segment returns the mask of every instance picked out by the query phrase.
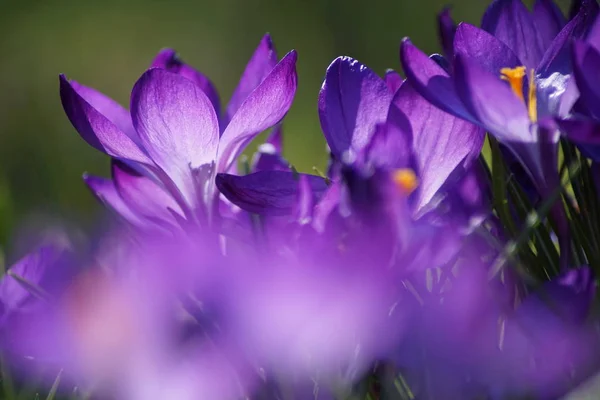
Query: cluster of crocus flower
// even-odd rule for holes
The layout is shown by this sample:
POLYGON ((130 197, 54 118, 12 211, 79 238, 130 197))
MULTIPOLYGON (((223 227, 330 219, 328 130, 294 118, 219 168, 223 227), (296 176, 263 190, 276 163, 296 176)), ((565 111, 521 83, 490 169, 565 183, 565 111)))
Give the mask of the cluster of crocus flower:
POLYGON ((60 75, 60 95, 66 115, 84 140, 111 158, 111 179, 84 175, 87 186, 116 216, 116 225, 100 236, 94 249, 83 252, 63 243, 46 242, 12 266, 0 282, 2 352, 18 382, 40 381, 53 387, 51 392, 91 398, 142 399, 354 399, 559 397, 597 370, 600 346, 594 309, 596 273, 600 265, 599 138, 600 117, 595 100, 600 97, 595 58, 600 57, 600 23, 596 1, 576 1, 567 19, 551 0, 537 0, 531 11, 519 0, 495 0, 486 11, 480 26, 453 22, 447 9, 438 16, 443 55, 426 56, 406 38, 401 42, 400 59, 406 79, 390 69, 383 78, 350 56, 336 58, 327 69, 318 98, 318 114, 331 157, 326 175, 301 174, 283 158, 283 120, 292 104, 297 85, 295 50, 279 59, 268 34, 255 50, 224 113, 212 81, 168 50, 162 50, 133 86, 129 110, 95 90, 60 75), (252 140, 269 128, 271 132, 250 163, 240 167, 237 159, 252 140), (492 156, 481 155, 487 138, 492 156))

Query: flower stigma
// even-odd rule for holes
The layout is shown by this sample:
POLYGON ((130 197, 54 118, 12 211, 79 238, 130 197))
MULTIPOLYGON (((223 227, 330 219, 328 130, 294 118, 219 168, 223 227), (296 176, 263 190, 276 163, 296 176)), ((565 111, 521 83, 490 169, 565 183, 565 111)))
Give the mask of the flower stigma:
POLYGON ((522 66, 513 68, 503 68, 500 70, 501 78, 502 79, 508 82, 512 90, 523 103, 527 106, 529 117, 532 122, 537 122, 537 106, 536 89, 534 81, 535 75, 533 69, 530 69, 527 101, 524 99, 523 88, 524 83, 523 80, 526 75, 526 67, 522 66))
POLYGON ((419 183, 418 179, 416 175, 412 169, 408 168, 401 168, 394 171, 392 177, 393 181, 403 194, 410 195, 418 187, 419 183))

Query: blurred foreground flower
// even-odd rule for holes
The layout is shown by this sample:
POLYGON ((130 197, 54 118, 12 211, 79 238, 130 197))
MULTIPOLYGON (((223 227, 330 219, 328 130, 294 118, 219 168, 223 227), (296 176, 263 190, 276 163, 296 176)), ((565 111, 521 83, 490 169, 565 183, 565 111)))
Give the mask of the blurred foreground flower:
POLYGON ((531 12, 518 0, 495 0, 485 13, 481 29, 464 23, 455 26, 447 9, 438 18, 444 56, 427 57, 406 39, 401 46, 401 61, 408 79, 391 70, 382 78, 358 60, 340 56, 329 65, 318 98, 318 113, 331 156, 326 174, 300 174, 282 158, 282 120, 292 103, 297 84, 295 50, 278 61, 269 35, 263 37, 224 113, 211 80, 178 59, 170 48, 161 51, 133 88, 129 112, 100 93, 61 76, 60 95, 67 115, 83 139, 111 157, 112 179, 85 176, 86 184, 119 218, 118 224, 97 235, 94 248, 75 261, 64 246, 41 247, 12 266, 0 282, 3 347, 7 362, 19 380, 58 384, 65 395, 76 386, 82 397, 126 399, 364 399, 560 397, 600 366, 596 303, 596 275, 600 267, 596 171, 583 155, 594 157, 595 118, 589 61, 595 45, 597 4, 579 1, 569 22, 551 1, 538 0, 531 12), (238 169, 237 158, 251 140, 268 128, 274 128, 252 162, 238 169), (493 136, 491 162, 481 156, 487 130, 493 136), (559 170, 558 147, 560 134, 565 164, 559 170))

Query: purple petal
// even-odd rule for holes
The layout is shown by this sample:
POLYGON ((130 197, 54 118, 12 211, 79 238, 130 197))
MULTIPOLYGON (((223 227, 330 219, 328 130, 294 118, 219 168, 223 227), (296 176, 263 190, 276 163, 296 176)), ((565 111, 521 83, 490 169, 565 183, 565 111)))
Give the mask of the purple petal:
MULTIPOLYGON (((216 178, 216 185, 223 195, 233 203, 246 211, 262 215, 282 216, 289 215, 297 204, 298 194, 298 179, 292 172, 274 171, 264 171, 242 176, 238 176, 226 174, 218 174, 216 178)), ((327 189, 327 185, 324 179, 314 175, 305 175, 315 196, 320 197, 327 189)))
POLYGON ((270 144, 280 155, 283 151, 283 129, 281 123, 274 128, 265 141, 265 144, 270 144))
POLYGON ((585 38, 586 42, 587 42, 600 52, 600 18, 596 18, 587 35, 585 38))
POLYGON ((537 115, 538 119, 545 117, 566 117, 571 111, 569 107, 577 99, 578 93, 568 86, 574 86, 572 80, 569 75, 564 75, 560 73, 552 73, 549 75, 537 75, 535 78, 537 105, 537 115))
POLYGON ((153 160, 175 183, 190 205, 196 204, 198 197, 195 190, 192 170, 215 161, 219 139, 219 127, 217 117, 208 98, 200 88, 190 80, 162 69, 156 68, 146 71, 135 85, 131 97, 131 108, 134 125, 148 153, 153 160))
POLYGON ((327 142, 333 155, 339 159, 345 151, 352 149, 357 152, 366 145, 374 131, 376 125, 385 121, 392 98, 392 94, 383 80, 367 67, 356 60, 348 57, 338 57, 329 65, 319 96, 318 105, 320 122, 327 142))
POLYGON ((444 56, 449 60, 452 60, 454 56, 454 38, 456 30, 456 25, 450 14, 450 8, 446 6, 443 11, 438 14, 438 35, 441 43, 444 56))
POLYGON ((414 89, 429 102, 447 112, 469 121, 476 121, 476 119, 465 107, 458 95, 454 83, 446 71, 412 44, 409 39, 405 38, 402 42, 400 50, 400 57, 402 65, 408 80, 414 89))
POLYGON ((482 19, 481 28, 493 35, 512 49, 522 63, 528 68, 536 68, 543 55, 543 49, 541 41, 538 37, 538 33, 535 28, 533 17, 521 0, 495 0, 487 9, 482 19))
POLYGON ((160 51, 153 61, 151 67, 164 69, 170 72, 178 74, 196 83, 203 91, 209 99, 212 104, 216 114, 219 118, 220 114, 220 99, 218 93, 210 79, 192 67, 182 61, 178 56, 175 50, 166 48, 160 51))
MULTIPOLYGON (((410 123, 403 111, 395 107, 390 107, 389 114, 387 120, 384 124, 378 124, 370 141, 364 149, 365 156, 368 162, 378 167, 386 169, 409 168, 414 168, 412 137, 412 132, 410 123)), ((402 87, 408 86, 405 83, 402 87)))
POLYGON ((596 118, 600 118, 600 75, 598 71, 600 67, 600 52, 590 45, 580 41, 576 41, 573 45, 573 63, 574 75, 580 95, 581 100, 585 106, 596 118))
POLYGON ((439 54, 432 54, 429 58, 435 62, 446 71, 450 74, 451 69, 451 65, 445 57, 439 54))
POLYGON ((474 62, 457 53, 454 68, 458 90, 462 100, 471 113, 476 116, 482 125, 501 142, 510 141, 532 141, 529 130, 530 120, 525 105, 499 76, 487 71, 474 62))
POLYGON ((570 78, 566 83, 564 91, 561 95, 559 104, 555 115, 561 118, 568 116, 572 111, 576 104, 580 96, 579 91, 577 87, 575 78, 570 78))
POLYGON ((256 160, 253 164, 252 172, 267 171, 273 170, 282 171, 290 171, 289 162, 284 159, 279 153, 274 152, 272 147, 267 144, 260 145, 256 156, 256 160))
POLYGON ((468 122, 458 118, 439 109, 429 103, 424 99, 409 85, 405 84, 398 92, 394 98, 393 104, 405 114, 409 121, 412 131, 412 144, 419 174, 419 182, 418 199, 415 205, 415 213, 428 204, 446 181, 452 172, 460 165, 468 165, 479 156, 483 145, 485 134, 484 130, 468 122))
MULTIPOLYGON (((139 138, 134 128, 131 120, 131 116, 128 110, 112 99, 98 91, 90 87, 85 86, 75 81, 72 80, 68 82, 76 93, 80 96, 97 111, 111 121, 133 141, 139 145, 139 138)), ((61 75, 61 79, 65 76, 61 75)))
POLYGON ((520 61, 512 50, 494 36, 481 29, 469 24, 463 22, 457 27, 454 43, 454 48, 455 54, 460 54, 465 57, 471 58, 488 71, 499 76, 501 68, 513 68, 522 65, 520 61))
POLYGON ((282 125, 280 124, 274 128, 265 142, 259 146, 255 155, 252 165, 252 172, 272 170, 290 171, 289 164, 282 156, 283 137, 282 132, 282 125))
POLYGON ((583 38, 589 30, 594 20, 598 14, 598 4, 594 1, 584 1, 580 10, 571 21, 565 25, 552 42, 545 52, 543 58, 540 62, 536 72, 543 76, 547 76, 557 72, 566 75, 571 74, 571 47, 572 39, 576 39, 583 38))
POLYGON ((298 224, 303 225, 309 223, 312 218, 315 202, 315 198, 312 187, 310 182, 309 175, 299 175, 298 186, 298 193, 296 202, 293 209, 294 220, 298 222, 298 224))
POLYGON ((587 157, 595 161, 600 161, 600 124, 592 120, 559 120, 557 122, 562 131, 568 139, 577 145, 582 153, 587 157))
POLYGON ((339 206, 342 194, 342 186, 340 182, 332 182, 318 203, 315 207, 313 215, 313 226, 317 232, 324 232, 329 218, 333 211, 339 206))
POLYGON ((115 102, 96 91, 74 82, 69 82, 64 75, 60 75, 60 94, 63 107, 69 119, 84 140, 97 149, 113 157, 126 159, 142 163, 151 164, 150 160, 144 152, 136 143, 138 139, 127 111, 115 102))
POLYGON ((113 181, 109 179, 93 176, 85 174, 83 178, 86 184, 97 199, 98 199, 115 212, 126 221, 135 226, 140 227, 146 227, 147 225, 140 217, 133 212, 120 196, 113 181))
POLYGON ((386 71, 385 77, 385 81, 389 89, 392 93, 396 93, 396 92, 400 87, 402 85, 403 79, 400 75, 400 74, 395 71, 390 69, 386 71))
POLYGON ((112 173, 115 186, 120 196, 125 203, 132 210, 138 215, 150 220, 157 219, 173 222, 173 214, 183 215, 181 209, 172 196, 167 193, 163 188, 149 178, 138 173, 121 162, 115 161, 112 165, 112 173))
POLYGON ((243 74, 231 98, 227 107, 226 118, 226 126, 251 93, 256 89, 269 74, 277 64, 278 59, 276 51, 270 35, 266 34, 262 39, 249 61, 243 74))
POLYGON ((595 279, 593 271, 587 266, 580 266, 582 267, 568 270, 557 277, 546 283, 541 287, 540 291, 527 297, 524 302, 518 310, 519 315, 525 312, 533 312, 535 307, 541 307, 548 308, 548 311, 555 313, 562 319, 562 323, 569 322, 575 324, 579 324, 583 322, 587 316, 594 299, 595 291, 595 279))
POLYGON ((64 250, 51 245, 41 247, 35 251, 28 254, 13 264, 0 281, 0 301, 3 307, 3 314, 6 315, 21 308, 26 301, 32 297, 32 293, 10 274, 14 274, 30 283, 34 285, 39 286, 48 269, 57 259, 64 250))
POLYGON ((284 57, 254 91, 249 95, 233 117, 223 134, 219 143, 217 171, 226 171, 241 153, 247 144, 261 132, 275 125, 282 120, 292 104, 297 86, 296 62, 298 54, 292 50, 284 57))
POLYGON ((542 49, 548 48, 551 43, 565 25, 567 20, 553 0, 536 0, 536 1, 533 7, 533 18, 542 49))
MULTIPOLYGON (((553 118, 545 118, 538 121, 537 125, 532 125, 531 130, 533 139, 530 143, 524 142, 520 148, 526 151, 520 153, 521 161, 524 167, 528 170, 538 190, 542 196, 549 196, 560 184, 560 178, 558 172, 558 144, 560 137, 560 133, 559 128, 553 118)), ((557 202, 556 208, 564 211, 562 207, 557 202)), ((513 146, 513 153, 519 146, 513 146)))

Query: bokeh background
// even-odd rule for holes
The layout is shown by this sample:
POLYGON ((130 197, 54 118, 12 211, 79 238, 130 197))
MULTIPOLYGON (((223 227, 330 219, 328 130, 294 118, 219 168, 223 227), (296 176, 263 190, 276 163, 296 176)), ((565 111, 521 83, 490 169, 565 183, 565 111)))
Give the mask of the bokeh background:
MULTIPOLYGON (((114 0, 0 0, 0 210, 0 247, 11 247, 11 239, 24 226, 39 226, 60 218, 84 229, 97 222, 102 209, 83 184, 81 177, 84 171, 107 176, 109 160, 81 140, 63 113, 58 94, 58 74, 62 73, 111 96, 123 104, 128 104, 130 89, 161 47, 174 47, 185 60, 209 76, 219 89, 223 103, 228 100, 251 54, 265 32, 271 32, 280 56, 291 49, 298 50, 299 88, 291 111, 285 121, 285 155, 300 171, 311 171, 312 165, 325 166, 325 149, 316 109, 316 100, 326 67, 337 55, 349 55, 362 61, 382 75, 387 68, 399 69, 398 49, 401 38, 407 36, 428 53, 438 51, 435 15, 447 4, 447 0, 204 0, 136 1, 114 0)), ((455 19, 476 23, 489 2, 485 0, 456 0, 452 7, 455 19)), ((563 0, 560 5, 566 9, 569 1, 563 0)))

